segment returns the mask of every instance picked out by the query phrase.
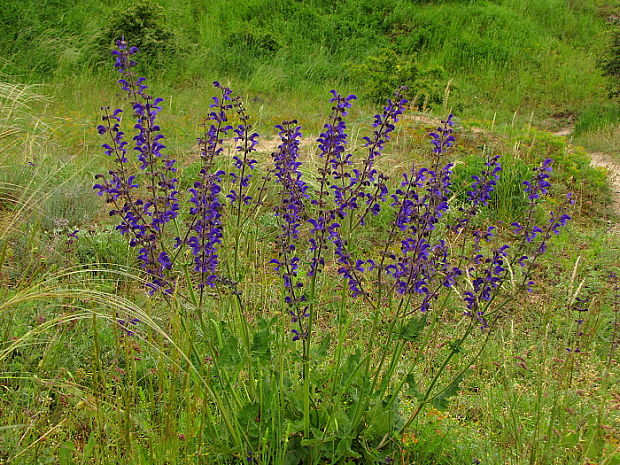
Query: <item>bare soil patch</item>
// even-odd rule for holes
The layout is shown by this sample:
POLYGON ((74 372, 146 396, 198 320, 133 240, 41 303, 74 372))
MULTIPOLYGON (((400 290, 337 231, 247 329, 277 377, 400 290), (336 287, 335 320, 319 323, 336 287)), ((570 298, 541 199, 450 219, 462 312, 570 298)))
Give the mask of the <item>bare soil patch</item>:
MULTIPOLYGON (((601 152, 592 152, 588 154, 591 159, 591 166, 598 167, 604 168, 607 172, 609 181, 612 189, 612 207, 616 217, 620 216, 620 165, 608 154, 601 152)), ((567 127, 553 133, 554 135, 568 137, 572 131, 572 127, 567 127)), ((620 224, 617 220, 612 226, 612 231, 616 233, 620 233, 620 224)))

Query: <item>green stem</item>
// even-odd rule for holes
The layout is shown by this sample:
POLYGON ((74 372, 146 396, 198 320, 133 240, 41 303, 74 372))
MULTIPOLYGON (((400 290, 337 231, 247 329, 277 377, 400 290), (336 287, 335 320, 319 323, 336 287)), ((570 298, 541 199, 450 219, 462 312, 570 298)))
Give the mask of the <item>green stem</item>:
POLYGON ((255 370, 252 355, 252 343, 250 335, 250 331, 247 322, 243 313, 243 305, 241 297, 239 294, 235 294, 236 313, 244 347, 246 352, 246 356, 248 372, 250 394, 253 399, 255 397, 256 387, 255 370))
POLYGON ((405 431, 415 419, 422 409, 429 401, 431 393, 445 369, 456 353, 460 351, 461 346, 470 334, 474 327, 473 320, 471 320, 469 325, 463 336, 459 339, 457 343, 453 345, 452 349, 445 359, 426 390, 424 395, 418 407, 401 428, 398 433, 400 434, 405 431))

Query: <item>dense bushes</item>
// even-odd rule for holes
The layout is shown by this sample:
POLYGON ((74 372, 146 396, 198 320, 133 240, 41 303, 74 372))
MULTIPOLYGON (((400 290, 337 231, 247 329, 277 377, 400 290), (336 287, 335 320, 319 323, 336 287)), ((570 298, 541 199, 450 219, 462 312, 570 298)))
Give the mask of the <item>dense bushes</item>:
POLYGON ((606 55, 601 62, 602 74, 610 79, 610 95, 613 97, 620 97, 620 22, 619 20, 611 34, 611 39, 606 51, 606 55))

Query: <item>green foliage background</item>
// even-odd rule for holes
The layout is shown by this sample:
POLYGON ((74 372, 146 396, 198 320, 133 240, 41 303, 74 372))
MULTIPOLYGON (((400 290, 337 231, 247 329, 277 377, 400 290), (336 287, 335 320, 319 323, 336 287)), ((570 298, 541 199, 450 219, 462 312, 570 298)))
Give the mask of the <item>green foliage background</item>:
POLYGON ((541 122, 555 114, 576 114, 605 96, 605 80, 596 66, 608 39, 608 18, 614 11, 613 1, 597 0, 570 1, 562 0, 450 0, 440 1, 370 0, 289 0, 138 1, 6 0, 0 12, 0 25, 6 34, 0 45, 3 72, 18 76, 22 82, 51 81, 109 72, 108 51, 121 34, 144 49, 151 67, 175 87, 212 79, 240 81, 252 93, 303 93, 314 97, 326 87, 344 87, 375 100, 389 93, 386 86, 401 80, 431 106, 442 103, 449 82, 451 96, 445 104, 463 114, 490 117, 496 112, 528 114, 534 111, 541 122))

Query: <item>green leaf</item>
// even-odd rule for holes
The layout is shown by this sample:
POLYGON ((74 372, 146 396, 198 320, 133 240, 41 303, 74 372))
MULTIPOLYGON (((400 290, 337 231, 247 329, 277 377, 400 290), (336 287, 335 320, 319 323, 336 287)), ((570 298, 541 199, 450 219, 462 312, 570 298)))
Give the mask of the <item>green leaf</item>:
POLYGON ((337 447, 335 453, 336 457, 351 458, 357 458, 361 455, 352 450, 352 438, 342 438, 337 447))
POLYGON ((225 327, 222 330, 222 336, 223 342, 220 350, 218 362, 222 368, 227 367, 232 367, 237 366, 241 359, 239 351, 239 346, 237 338, 225 327))
POLYGON ((95 446, 97 442, 97 433, 92 432, 89 436, 81 455, 82 457, 82 464, 86 464, 90 458, 95 446))
MULTIPOLYGON (((291 387, 289 384, 289 389, 286 389, 284 393, 284 398, 286 402, 285 406, 283 410, 287 418, 294 420, 299 420, 303 419, 304 399, 305 393, 301 387, 291 387)), ((300 429, 296 428, 294 431, 303 430, 303 421, 300 429)))
POLYGON ((406 375, 405 380, 408 386, 406 393, 419 399, 423 397, 422 393, 417 386, 414 375, 413 373, 410 373, 406 375))
POLYGON ((375 439, 379 438, 393 429, 394 419, 394 415, 382 405, 378 404, 373 407, 368 413, 366 417, 366 421, 367 423, 365 436, 375 439))
POLYGON ((59 456, 59 461, 60 465, 73 465, 73 451, 75 450, 75 446, 72 442, 66 441, 61 445, 58 452, 59 456))
POLYGON ((316 345, 315 351, 315 355, 318 357, 323 357, 328 353, 332 340, 331 336, 330 336, 325 335, 322 339, 318 345, 316 345))
POLYGON ((258 403, 249 403, 244 406, 238 413, 237 418, 239 424, 241 428, 243 428, 247 435, 252 438, 258 438, 259 431, 260 415, 260 407, 258 403))
POLYGON ((262 317, 259 321, 259 330, 254 334, 252 342, 252 352, 258 359, 264 362, 271 360, 271 354, 270 345, 273 340, 273 334, 271 331, 271 326, 274 320, 267 320, 262 317))
POLYGON ((460 375, 454 380, 442 391, 433 398, 431 404, 436 408, 440 410, 444 410, 448 408, 448 399, 458 394, 459 386, 463 379, 464 375, 460 375))
POLYGON ((332 442, 338 439, 336 436, 329 436, 331 437, 319 438, 315 438, 301 439, 301 445, 304 446, 313 446, 330 442, 332 442))
POLYGON ((307 450, 305 447, 289 448, 286 453, 285 460, 285 465, 299 465, 303 460, 306 455, 307 450))
MULTIPOLYGON (((367 377, 361 376, 363 370, 360 370, 360 365, 362 361, 361 353, 358 347, 354 353, 349 355, 346 360, 339 369, 340 372, 346 374, 341 380, 343 387, 346 383, 350 383, 350 386, 363 388, 368 385, 369 381, 367 377)), ((358 389, 352 389, 353 392, 358 392, 358 389)))
POLYGON ((605 442, 601 430, 597 426, 593 425, 593 426, 587 434, 585 444, 586 446, 584 455, 592 459, 599 458, 602 454, 603 450, 605 446, 605 442))
POLYGON ((425 314, 420 317, 413 317, 408 320, 400 329, 399 338, 409 342, 417 341, 420 337, 424 328, 426 327, 427 319, 427 315, 425 314))

